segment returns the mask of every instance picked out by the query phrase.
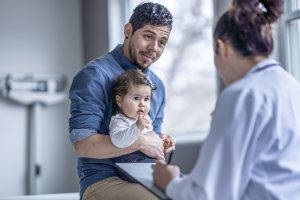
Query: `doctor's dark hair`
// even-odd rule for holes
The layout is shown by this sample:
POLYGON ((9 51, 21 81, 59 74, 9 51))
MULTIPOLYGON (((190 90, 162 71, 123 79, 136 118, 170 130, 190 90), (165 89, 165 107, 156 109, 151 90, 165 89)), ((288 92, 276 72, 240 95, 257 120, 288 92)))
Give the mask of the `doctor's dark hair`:
POLYGON ((133 30, 133 34, 137 29, 139 29, 146 25, 161 26, 165 26, 169 27, 170 31, 172 29, 173 17, 169 10, 164 6, 160 4, 151 2, 146 2, 148 3, 142 3, 137 6, 134 10, 129 21, 129 22, 132 26, 133 30))
POLYGON ((136 70, 128 70, 121 74, 114 82, 112 86, 112 108, 113 114, 115 114, 121 111, 116 101, 116 96, 118 95, 122 97, 123 97, 127 94, 130 87, 131 86, 138 86, 145 85, 150 87, 151 91, 151 93, 153 89, 151 85, 151 81, 149 81, 149 78, 144 74, 143 73, 136 70))
MULTIPOLYGON (((280 17, 283 12, 283 0, 234 0, 229 10, 226 11, 219 19, 215 27, 213 38, 216 45, 218 39, 220 39, 229 42, 232 47, 241 55, 245 57, 250 56, 254 56, 259 55, 268 56, 272 52, 273 48, 273 42, 272 29, 271 24, 277 21, 280 17)), ((218 53, 218 45, 216 48, 216 53, 218 53)))

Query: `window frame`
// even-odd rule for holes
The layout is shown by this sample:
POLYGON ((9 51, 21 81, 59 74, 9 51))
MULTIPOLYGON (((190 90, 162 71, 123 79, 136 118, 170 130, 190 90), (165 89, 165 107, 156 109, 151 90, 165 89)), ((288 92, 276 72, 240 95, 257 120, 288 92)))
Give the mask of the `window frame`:
MULTIPOLYGON (((283 67, 290 73, 294 76, 296 75, 294 74, 293 73, 292 59, 291 46, 291 40, 290 36, 291 32, 290 27, 291 22, 296 20, 300 20, 300 10, 296 10, 292 11, 291 4, 288 4, 291 2, 287 2, 286 5, 286 9, 287 7, 285 14, 284 14, 280 23, 280 27, 281 33, 280 32, 281 37, 280 41, 280 45, 284 47, 283 51, 281 53, 281 60, 284 65, 283 67)), ((300 79, 300 77, 295 77, 298 79, 300 79)))

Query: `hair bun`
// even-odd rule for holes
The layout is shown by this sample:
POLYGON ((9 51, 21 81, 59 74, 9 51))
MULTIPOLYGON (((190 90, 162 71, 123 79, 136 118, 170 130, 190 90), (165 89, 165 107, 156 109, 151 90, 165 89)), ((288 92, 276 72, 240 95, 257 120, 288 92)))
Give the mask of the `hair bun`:
POLYGON ((233 0, 234 14, 236 21, 241 24, 249 24, 249 22, 253 25, 262 24, 266 24, 266 23, 270 24, 276 22, 280 17, 283 12, 283 0, 233 0))

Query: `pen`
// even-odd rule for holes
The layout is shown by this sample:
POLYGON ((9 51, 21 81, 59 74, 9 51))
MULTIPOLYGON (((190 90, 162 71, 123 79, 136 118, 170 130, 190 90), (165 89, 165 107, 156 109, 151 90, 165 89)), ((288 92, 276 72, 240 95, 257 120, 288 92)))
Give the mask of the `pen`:
POLYGON ((174 153, 174 151, 171 151, 169 154, 169 155, 168 159, 167 164, 170 164, 174 153))
MULTIPOLYGON (((168 157, 167 164, 168 165, 171 163, 174 152, 174 150, 170 152, 168 157)), ((183 177, 184 175, 181 171, 179 175, 181 177, 183 177)))

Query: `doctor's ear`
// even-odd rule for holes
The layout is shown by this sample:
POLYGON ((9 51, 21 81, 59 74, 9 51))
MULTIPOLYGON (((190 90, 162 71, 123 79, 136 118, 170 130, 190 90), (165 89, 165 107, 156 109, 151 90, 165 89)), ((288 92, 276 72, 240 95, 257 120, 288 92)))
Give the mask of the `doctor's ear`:
POLYGON ((225 41, 221 39, 217 39, 217 41, 215 43, 215 52, 217 55, 226 56, 228 55, 228 44, 229 46, 228 42, 225 41))
POLYGON ((219 44, 217 40, 215 43, 214 41, 214 51, 217 56, 219 53, 219 44))

